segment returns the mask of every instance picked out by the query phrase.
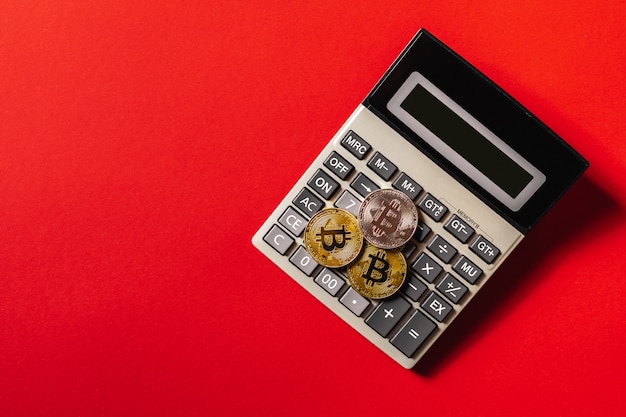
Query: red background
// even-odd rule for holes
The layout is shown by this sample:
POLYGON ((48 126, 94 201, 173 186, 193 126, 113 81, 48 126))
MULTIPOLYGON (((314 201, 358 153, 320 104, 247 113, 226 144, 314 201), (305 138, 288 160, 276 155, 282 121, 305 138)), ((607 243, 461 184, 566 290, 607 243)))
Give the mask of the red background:
POLYGON ((625 133, 626 7, 623 1, 349 1, 3 1, 0 5, 0 403, 1 416, 236 416, 351 415, 496 416, 619 415, 624 413, 626 362, 625 331, 626 138, 625 133), (321 305, 252 247, 249 239, 420 26, 425 27, 508 91, 591 161, 586 175, 529 235, 417 372, 402 369, 321 305))

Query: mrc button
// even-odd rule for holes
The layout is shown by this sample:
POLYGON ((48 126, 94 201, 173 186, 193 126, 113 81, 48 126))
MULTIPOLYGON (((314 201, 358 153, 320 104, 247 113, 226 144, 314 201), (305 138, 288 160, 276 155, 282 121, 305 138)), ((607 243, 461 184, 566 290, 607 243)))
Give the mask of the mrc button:
POLYGON ((500 253, 500 250, 496 247, 482 235, 479 235, 473 242, 470 246, 470 250, 476 254, 484 261, 490 265, 500 253))
POLYGON ((342 140, 341 145, 353 154, 357 159, 361 160, 365 157, 371 148, 371 145, 354 132, 350 130, 342 140))

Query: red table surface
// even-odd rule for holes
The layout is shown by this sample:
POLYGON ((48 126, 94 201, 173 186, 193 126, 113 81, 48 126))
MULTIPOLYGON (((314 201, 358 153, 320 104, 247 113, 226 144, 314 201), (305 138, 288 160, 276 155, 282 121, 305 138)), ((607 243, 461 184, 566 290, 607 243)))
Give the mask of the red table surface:
POLYGON ((299 416, 364 415, 475 416, 613 416, 626 414, 625 244, 626 240, 625 5, 624 1, 448 1, 444 2, 306 1, 126 1, 94 2, 4 0, 0 10, 0 416, 299 416), (590 161, 590 169, 530 234, 417 371, 403 369, 341 321, 251 246, 250 238, 420 26, 425 27, 504 88, 590 161))

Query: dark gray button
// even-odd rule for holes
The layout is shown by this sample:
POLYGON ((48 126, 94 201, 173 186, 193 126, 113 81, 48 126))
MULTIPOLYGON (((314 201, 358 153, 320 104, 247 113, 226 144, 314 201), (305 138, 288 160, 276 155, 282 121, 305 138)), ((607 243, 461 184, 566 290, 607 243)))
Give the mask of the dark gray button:
POLYGON ((341 145, 349 151, 356 157, 361 160, 365 157, 371 148, 371 146, 363 139, 353 131, 349 131, 346 135, 341 141, 341 145))
POLYGON ((339 154, 337 152, 333 151, 329 157, 325 160, 324 164, 327 168, 341 179, 344 180, 348 177, 355 167, 339 154))
POLYGON ((482 275, 483 271, 465 256, 461 256, 457 261, 453 267, 453 270, 457 272, 460 276, 470 283, 474 285, 481 275, 482 275))
POLYGON ((477 254, 480 258, 489 264, 491 264, 499 254, 500 250, 496 247, 482 235, 479 235, 473 242, 470 246, 470 250, 477 254))
POLYGON ((454 214, 450 219, 445 225, 444 228, 448 231, 454 236, 462 243, 466 243, 475 231, 472 227, 458 216, 454 214))
POLYGON ((427 193, 421 200, 418 204, 418 207, 424 211, 428 216, 437 221, 441 220, 448 210, 447 207, 429 193, 427 193))
POLYGON ((393 328, 411 308, 411 304, 402 297, 395 297, 381 302, 371 314, 367 318, 365 322, 383 337, 386 337, 393 328))
POLYGON ((424 343, 431 334, 438 326, 419 311, 416 311, 407 322, 402 327, 399 331, 390 341, 392 345, 399 349, 402 353, 408 357, 412 357, 420 346, 424 343))
POLYGON ((424 223, 420 220, 418 223, 414 237, 418 242, 423 242, 427 237, 431 231, 431 228, 424 223))
POLYGON ((394 188, 403 192, 412 200, 415 200, 419 194, 422 190, 422 187, 406 174, 403 171, 398 177, 392 184, 393 188, 394 188))
POLYGON ((409 259, 415 252, 417 249, 417 247, 413 242, 409 241, 404 246, 401 251, 405 258, 405 259, 409 259))
POLYGON ((372 192, 379 189, 380 187, 362 173, 359 173, 353 181, 352 180, 351 187, 358 193, 363 197, 366 197, 372 192))
POLYGON ((358 216, 358 213, 361 202, 360 200, 347 190, 345 190, 335 202, 335 207, 340 208, 346 210, 354 215, 354 216, 358 216))
POLYGON ((450 273, 446 273, 436 287, 446 298, 456 304, 460 301, 467 292, 468 288, 452 275, 450 273))
POLYGON ((427 282, 432 283, 435 279, 441 272, 443 269, 440 265, 425 253, 421 253, 416 261, 410 266, 416 273, 427 281, 427 282))
POLYGON ((345 306, 357 316, 361 316, 366 309, 371 304, 369 300, 357 293, 350 287, 346 292, 340 299, 340 302, 345 306))
POLYGON ((380 152, 376 152, 370 160, 368 161, 367 166, 385 180, 389 180, 397 170, 397 166, 392 163, 384 156, 380 152))
POLYGON ((449 263, 454 256, 456 255, 457 251, 455 248, 439 235, 436 235, 426 247, 433 253, 441 260, 446 263, 449 263))
POLYGON ((293 244, 295 240, 286 232, 276 225, 273 225, 263 239, 266 242, 276 250, 282 255, 286 253, 293 244))
POLYGON ((309 217, 311 217, 316 213, 321 210, 324 206, 324 202, 316 196, 309 190, 307 188, 303 188, 293 201, 293 204, 309 217))
POLYGON ((413 301, 417 302, 424 293, 427 289, 427 286, 420 280, 414 276, 409 276, 408 281, 404 289, 404 293, 413 301))
POLYGON ((328 268, 324 268, 317 276, 314 281, 321 287, 327 291, 331 295, 335 296, 343 286, 345 282, 340 276, 328 268))
POLYGON ((339 186, 338 182, 333 179, 325 172, 321 169, 318 169, 314 175, 307 183, 310 187, 323 197, 323 198, 328 200, 335 192, 339 186))
POLYGON ((306 250, 303 246, 299 246, 298 248, 290 258, 290 262, 308 276, 310 276, 318 265, 310 256, 306 250))
POLYGON ((279 219, 279 223, 296 236, 300 236, 306 227, 308 221, 292 207, 288 207, 286 211, 283 213, 279 219))
POLYGON ((443 322, 447 316, 452 312, 452 306, 445 301, 442 296, 434 292, 431 292, 421 305, 424 310, 439 322, 443 322))

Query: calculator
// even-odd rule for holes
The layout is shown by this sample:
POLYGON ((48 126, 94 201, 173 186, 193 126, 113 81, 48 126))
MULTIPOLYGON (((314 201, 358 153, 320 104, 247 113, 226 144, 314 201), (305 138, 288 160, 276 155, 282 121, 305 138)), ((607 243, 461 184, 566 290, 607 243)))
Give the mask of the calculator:
POLYGON ((314 297, 401 366, 411 368, 431 349, 436 349, 438 339, 497 271, 531 229, 589 166, 584 158, 502 89, 426 30, 420 29, 394 62, 328 143, 252 238, 253 245, 314 297), (363 297, 348 284, 346 268, 328 268, 315 262, 303 245, 303 234, 309 220, 322 209, 340 208, 357 216, 362 200, 378 189, 393 189, 405 193, 418 208, 418 225, 412 238, 400 249, 406 260, 407 272, 404 284, 393 296, 380 300, 363 297))

